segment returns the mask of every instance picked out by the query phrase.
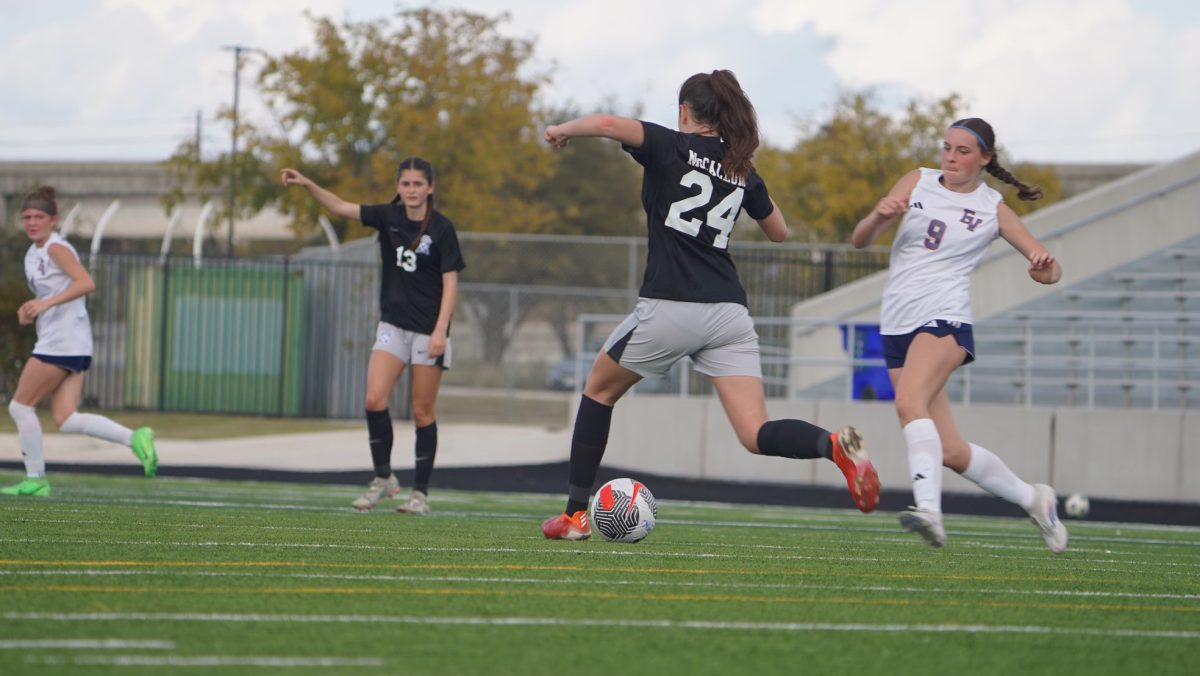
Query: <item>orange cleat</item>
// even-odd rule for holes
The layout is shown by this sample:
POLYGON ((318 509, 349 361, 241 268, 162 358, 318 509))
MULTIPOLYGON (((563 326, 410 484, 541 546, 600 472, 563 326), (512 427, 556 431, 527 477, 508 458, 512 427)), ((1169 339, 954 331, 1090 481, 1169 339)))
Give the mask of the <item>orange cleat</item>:
POLYGON ((584 540, 589 538, 591 534, 591 529, 586 510, 580 510, 571 515, 564 513, 546 520, 542 525, 543 534, 547 539, 566 540, 584 540))
POLYGON ((864 513, 872 512, 879 504, 880 483, 877 472, 868 458, 864 448, 862 438, 855 428, 847 426, 837 433, 831 434, 833 452, 832 457, 834 462, 843 473, 856 506, 864 513))

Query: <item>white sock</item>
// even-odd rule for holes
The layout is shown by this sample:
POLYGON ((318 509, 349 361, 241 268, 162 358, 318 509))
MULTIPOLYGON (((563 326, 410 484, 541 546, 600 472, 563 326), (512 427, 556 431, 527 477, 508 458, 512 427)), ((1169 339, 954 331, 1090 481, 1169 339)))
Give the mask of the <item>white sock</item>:
POLYGON ((987 449, 970 442, 971 457, 967 468, 961 475, 992 494, 1027 509, 1034 502, 1035 492, 1033 486, 1019 478, 999 457, 987 449))
POLYGON ((916 419, 904 426, 903 431, 907 443, 908 459, 913 486, 913 491, 916 507, 941 514, 941 497, 943 450, 937 429, 932 419, 916 419))
POLYGON ((14 421, 18 432, 18 440, 28 478, 39 478, 45 476, 45 467, 42 430, 34 407, 24 405, 12 400, 8 407, 10 415, 14 421))
POLYGON ((72 414, 60 425, 59 430, 65 433, 82 434, 130 447, 133 431, 103 416, 76 412, 72 414))

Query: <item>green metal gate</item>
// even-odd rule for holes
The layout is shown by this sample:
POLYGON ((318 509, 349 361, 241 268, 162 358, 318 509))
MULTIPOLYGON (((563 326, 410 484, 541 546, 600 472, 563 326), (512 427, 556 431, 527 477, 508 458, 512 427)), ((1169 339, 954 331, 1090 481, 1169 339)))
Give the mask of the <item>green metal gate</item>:
POLYGON ((217 265, 198 269, 150 265, 135 267, 129 270, 125 383, 126 405, 162 410, 295 416, 300 414, 304 315, 304 286, 301 272, 284 265, 253 267, 217 265))

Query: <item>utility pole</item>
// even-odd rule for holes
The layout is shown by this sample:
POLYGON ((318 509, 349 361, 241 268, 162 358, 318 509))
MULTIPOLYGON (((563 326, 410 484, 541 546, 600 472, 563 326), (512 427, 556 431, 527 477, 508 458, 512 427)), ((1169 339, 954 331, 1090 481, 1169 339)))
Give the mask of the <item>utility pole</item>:
POLYGON ((198 109, 195 116, 195 150, 197 161, 202 157, 201 147, 202 137, 202 111, 198 109))
POLYGON ((227 242, 227 255, 232 257, 234 252, 233 245, 235 198, 238 180, 237 163, 238 129, 238 115, 240 88, 240 70, 243 52, 262 52, 259 49, 242 45, 226 45, 220 49, 234 52, 234 82, 232 116, 231 151, 229 161, 228 225, 227 242))

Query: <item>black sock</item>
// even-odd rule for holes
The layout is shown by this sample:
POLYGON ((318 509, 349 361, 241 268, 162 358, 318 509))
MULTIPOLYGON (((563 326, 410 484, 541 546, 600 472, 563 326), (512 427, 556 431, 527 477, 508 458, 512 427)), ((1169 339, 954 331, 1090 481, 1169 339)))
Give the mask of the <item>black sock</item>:
POLYGON ((581 399, 577 414, 573 433, 569 466, 569 496, 565 512, 571 514, 587 508, 588 499, 598 471, 607 444, 611 422, 613 407, 604 405, 584 395, 581 399))
POLYGON ((832 446, 829 431, 802 420, 786 419, 769 421, 760 428, 756 439, 761 455, 800 459, 814 459, 820 457, 832 460, 832 446))
POLYGON ((437 424, 435 420, 426 427, 416 427, 414 490, 428 494, 428 486, 433 469, 437 450, 437 424))
POLYGON ((393 429, 388 410, 378 411, 366 411, 366 416, 369 434, 369 441, 375 473, 377 477, 385 478, 391 475, 390 459, 393 442, 393 429))

